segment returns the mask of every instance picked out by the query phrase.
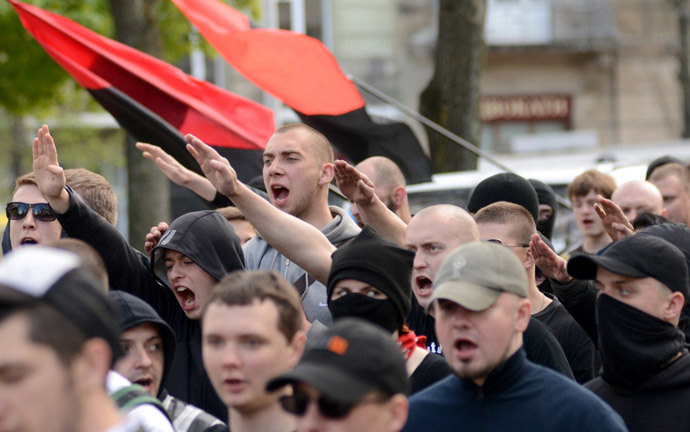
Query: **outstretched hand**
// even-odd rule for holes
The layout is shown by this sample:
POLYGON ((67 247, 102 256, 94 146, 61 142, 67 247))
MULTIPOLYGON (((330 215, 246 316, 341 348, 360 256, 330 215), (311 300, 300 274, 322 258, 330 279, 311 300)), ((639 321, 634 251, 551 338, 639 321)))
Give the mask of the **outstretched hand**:
POLYGON ((237 177, 236 171, 232 167, 227 159, 223 157, 216 151, 191 134, 187 134, 184 139, 187 143, 187 149, 199 165, 207 178, 220 193, 231 198, 237 191, 241 184, 237 177))
POLYGON ((170 155, 159 147, 151 144, 140 142, 136 142, 136 148, 142 151, 142 155, 146 158, 154 162, 165 175, 173 182, 181 186, 186 186, 189 180, 192 175, 196 176, 197 174, 186 168, 170 155))
POLYGON ((151 259, 151 251, 155 248, 165 232, 167 231, 169 227, 167 223, 163 222, 159 222, 158 225, 151 228, 149 233, 146 234, 145 238, 144 249, 150 261, 151 259))
POLYGON ((207 201, 211 201, 215 198, 216 192, 215 188, 208 179, 185 167, 173 157, 162 149, 160 147, 146 143, 139 142, 135 145, 142 153, 144 157, 153 161, 163 173, 167 177, 175 183, 191 190, 203 199, 207 201))
POLYGON ((56 147, 47 125, 44 124, 38 131, 37 136, 33 141, 32 145, 33 163, 33 170, 39 191, 49 203, 53 209, 59 213, 64 213, 67 209, 69 205, 69 196, 65 190, 66 181, 64 171, 58 162, 56 147))
POLYGON ((539 268, 544 275, 562 284, 567 284, 573 279, 567 272, 567 261, 554 252, 541 238, 538 234, 533 234, 530 241, 530 251, 535 261, 535 266, 539 268))
POLYGON ((594 204, 594 209, 601 220, 606 231, 612 241, 616 241, 620 239, 634 234, 634 229, 632 225, 628 220, 619 206, 610 200, 598 195, 597 198, 598 202, 594 204))
POLYGON ((373 203, 375 194, 374 189, 374 183, 365 175, 358 170, 353 166, 342 160, 337 160, 335 163, 335 176, 338 188, 350 201, 359 206, 363 206, 373 203))

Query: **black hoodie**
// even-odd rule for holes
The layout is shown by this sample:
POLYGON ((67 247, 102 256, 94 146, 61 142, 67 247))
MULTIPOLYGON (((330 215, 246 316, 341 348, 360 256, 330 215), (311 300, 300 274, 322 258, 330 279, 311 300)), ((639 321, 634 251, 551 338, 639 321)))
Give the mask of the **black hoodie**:
MULTIPOLYGON (((227 409, 216 394, 204 369, 201 354, 201 327, 199 321, 187 318, 171 289, 160 283, 151 271, 151 265, 141 253, 132 247, 113 226, 87 206, 77 194, 67 190, 70 194, 70 206, 64 214, 58 215, 58 220, 70 237, 85 241, 99 252, 107 268, 111 289, 120 289, 135 295, 150 304, 175 332, 177 341, 175 355, 166 387, 170 394, 207 412, 227 423, 227 409)), ((198 265, 217 278, 235 270, 244 269, 244 261, 239 240, 229 222, 215 211, 200 211, 183 215, 171 223, 170 230, 177 232, 166 245, 159 245, 157 249, 172 248, 184 254, 186 250, 198 265)))
POLYGON ((123 291, 111 291, 108 295, 109 302, 115 311, 118 322, 118 326, 121 333, 146 323, 153 324, 158 328, 162 340, 164 361, 161 381, 157 397, 162 400, 162 398, 165 393, 164 387, 171 368, 175 353, 175 348, 176 342, 175 335, 172 329, 156 312, 152 307, 142 300, 135 296, 123 291))

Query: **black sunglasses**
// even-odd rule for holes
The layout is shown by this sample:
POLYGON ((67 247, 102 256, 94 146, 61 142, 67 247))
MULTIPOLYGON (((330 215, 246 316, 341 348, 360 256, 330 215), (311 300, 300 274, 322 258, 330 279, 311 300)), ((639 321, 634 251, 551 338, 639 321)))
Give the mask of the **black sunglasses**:
POLYGON ((34 218, 40 221, 47 222, 54 221, 56 218, 56 212, 46 203, 40 203, 30 204, 22 202, 11 202, 6 205, 6 215, 9 220, 21 220, 25 218, 29 210, 32 209, 32 213, 34 218))
MULTIPOLYGON (((320 395, 316 401, 318 407, 320 412, 324 417, 332 419, 339 419, 348 415, 355 406, 370 403, 379 403, 384 401, 379 397, 375 399, 359 401, 352 403, 346 403, 335 400, 324 395, 320 395)), ((303 416, 306 412, 311 399, 309 395, 303 391, 295 390, 292 395, 282 396, 279 400, 283 409, 289 413, 298 416, 303 416)))
POLYGON ((485 241, 489 242, 503 245, 507 247, 529 248, 531 246, 528 244, 508 244, 504 243, 501 239, 493 238, 492 239, 488 239, 485 241))

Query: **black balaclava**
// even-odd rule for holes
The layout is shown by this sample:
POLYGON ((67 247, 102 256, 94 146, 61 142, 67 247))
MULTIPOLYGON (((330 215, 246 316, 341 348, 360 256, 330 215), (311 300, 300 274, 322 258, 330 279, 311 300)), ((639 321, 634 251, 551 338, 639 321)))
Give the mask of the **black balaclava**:
POLYGON ((629 390, 637 389, 673 360, 679 353, 685 350, 685 336, 676 326, 619 301, 608 295, 600 295, 597 300, 596 311, 598 334, 598 346, 601 354, 603 371, 602 378, 610 384, 629 390))
POLYGON ((536 179, 529 179, 530 184, 534 187, 538 197, 538 203, 540 204, 548 205, 552 210, 552 216, 548 219, 543 221, 537 220, 537 230, 549 239, 552 238, 557 212, 557 204, 556 195, 553 189, 548 185, 536 179))
POLYGON ((411 311, 411 295, 410 279, 414 253, 403 249, 395 244, 384 239, 369 227, 365 227, 360 234, 349 243, 335 251, 332 256, 332 264, 327 285, 328 305, 334 319, 344 316, 358 316, 375 323, 392 333, 400 328, 411 311), (344 279, 352 279, 367 283, 379 290, 388 297, 384 300, 371 298, 361 294, 352 293, 335 300, 331 300, 336 283, 344 279))
POLYGON ((533 186, 525 179, 518 175, 511 173, 501 173, 489 177, 481 181, 475 188, 472 193, 468 202, 467 209, 470 213, 475 213, 487 206, 496 202, 504 201, 520 205, 527 209, 533 217, 535 223, 538 222, 539 208, 539 202, 537 194, 533 186))

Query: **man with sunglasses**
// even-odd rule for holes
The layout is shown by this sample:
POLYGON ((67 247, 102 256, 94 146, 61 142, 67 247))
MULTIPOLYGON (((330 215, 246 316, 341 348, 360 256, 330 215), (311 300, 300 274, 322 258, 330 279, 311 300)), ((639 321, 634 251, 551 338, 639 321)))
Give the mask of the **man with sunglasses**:
POLYGON ((62 227, 56 219, 56 214, 39 191, 33 172, 19 177, 16 181, 16 186, 12 196, 12 200, 6 206, 6 215, 8 219, 11 248, 15 249, 26 244, 37 244, 47 241, 56 240, 61 237, 62 227))
POLYGON ((530 212, 521 205, 501 201, 489 205, 479 210, 475 215, 481 239, 502 244, 512 251, 520 260, 526 272, 528 279, 528 296, 531 306, 532 316, 548 326, 553 332, 564 351, 576 380, 580 383, 584 383, 595 377, 594 362, 594 348, 590 338, 556 298, 543 293, 538 288, 535 276, 535 260, 529 246, 532 235, 537 233, 535 222, 530 212))
POLYGON ((288 385, 292 386, 292 393, 281 397, 280 402, 285 411, 297 416, 297 431, 302 432, 329 431, 350 432, 396 432, 401 430, 407 420, 408 408, 407 394, 408 390, 405 363, 399 347, 383 330, 359 318, 343 318, 336 321, 334 325, 316 339, 294 369, 275 378, 268 383, 267 390, 276 391, 288 385))

